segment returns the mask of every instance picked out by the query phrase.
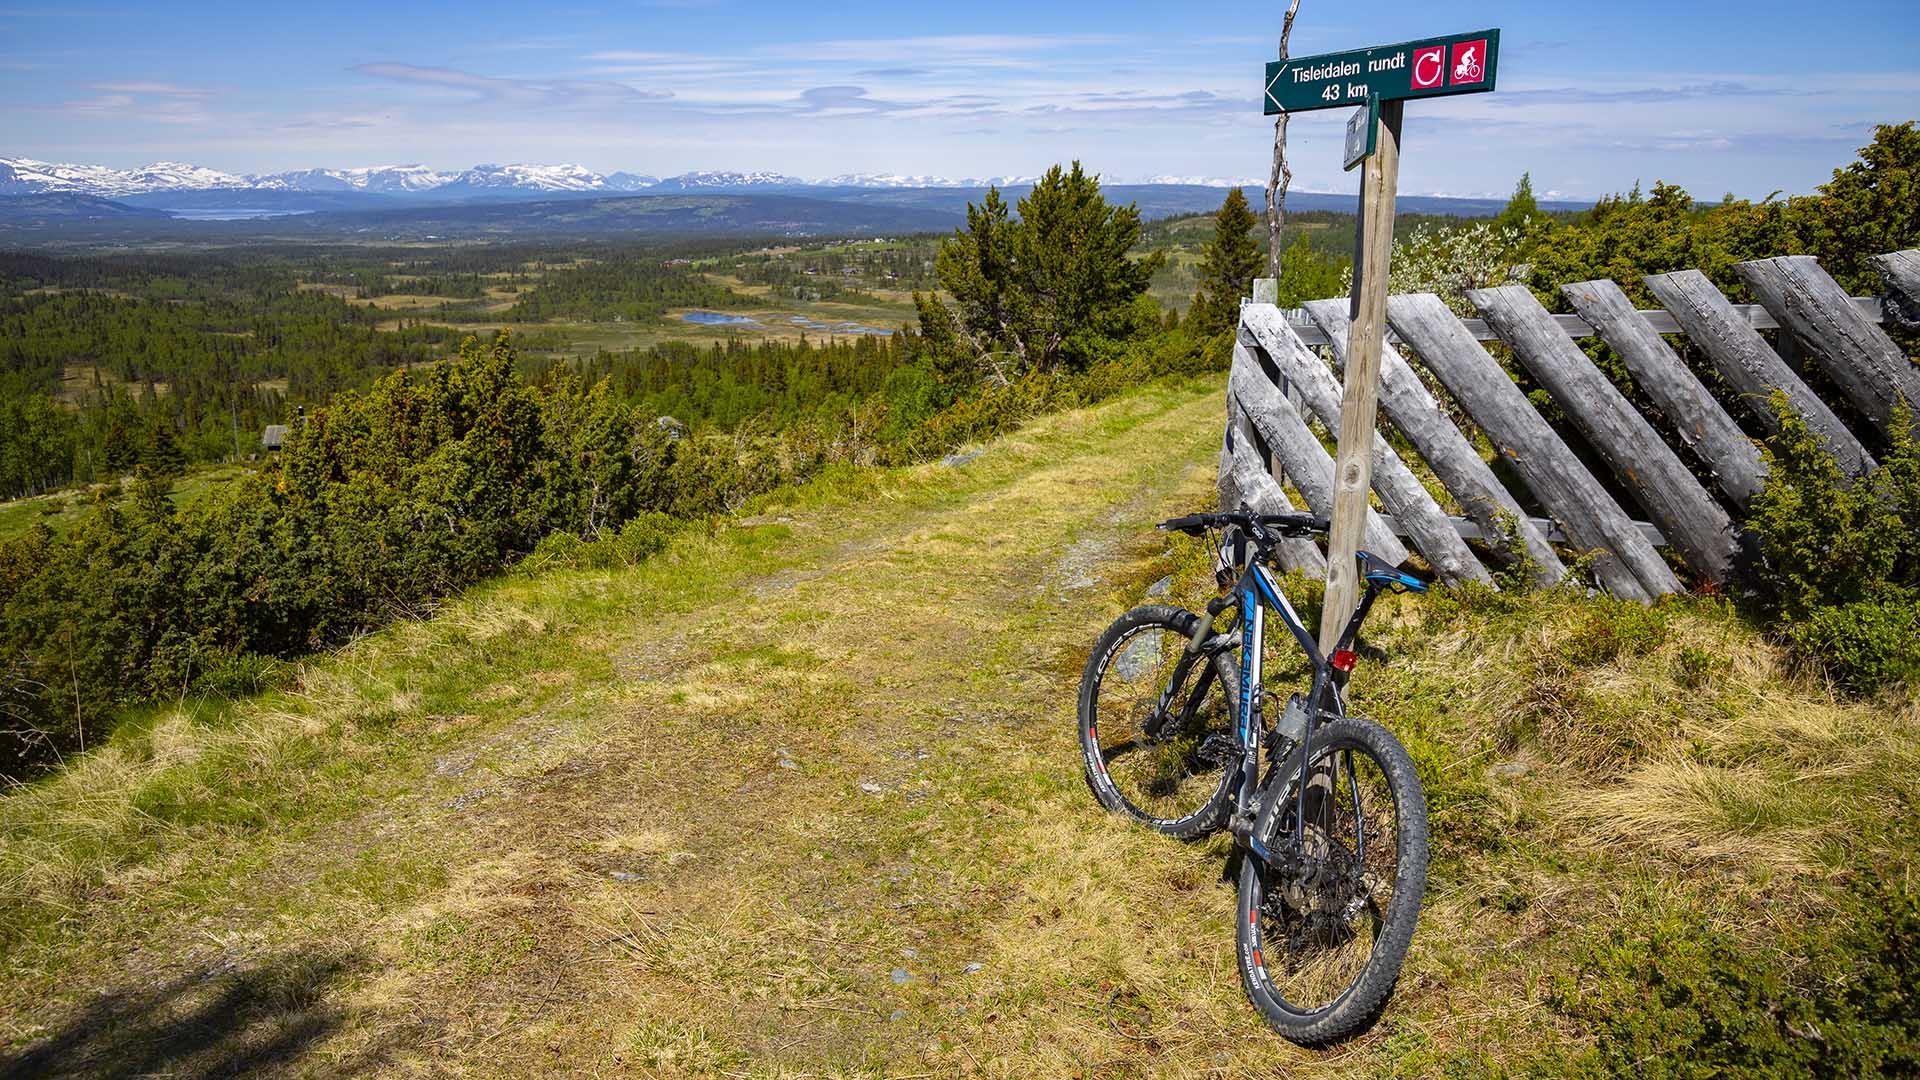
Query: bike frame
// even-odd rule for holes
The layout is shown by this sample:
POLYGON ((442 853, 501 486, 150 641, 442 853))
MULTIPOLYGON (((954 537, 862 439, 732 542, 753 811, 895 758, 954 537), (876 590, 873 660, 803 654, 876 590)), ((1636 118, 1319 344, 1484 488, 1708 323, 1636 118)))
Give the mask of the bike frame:
MULTIPOLYGON (((1241 618, 1239 633, 1241 652, 1238 733, 1242 749, 1240 786, 1236 804, 1241 811, 1258 807, 1260 758, 1266 732, 1262 724, 1265 612, 1271 607, 1311 662, 1312 674, 1299 771, 1295 775, 1296 812, 1294 820, 1295 851, 1299 850, 1304 828, 1308 748, 1322 710, 1343 715, 1346 672, 1334 667, 1261 560, 1267 545, 1256 542, 1256 554, 1249 559, 1233 590, 1241 618)), ((1369 582, 1358 606, 1335 644, 1335 652, 1350 648, 1381 587, 1369 582)), ((1229 605, 1209 605, 1209 616, 1200 627, 1192 653, 1209 651, 1201 642, 1209 637, 1214 615, 1229 605)), ((1245 836, 1250 850, 1264 862, 1272 863, 1271 852, 1253 829, 1245 836)), ((1277 795, 1285 791, 1282 777, 1275 776, 1268 788, 1277 795)), ((1230 637, 1219 648, 1231 648, 1230 637)), ((1205 677, 1198 690, 1205 692, 1205 677)))

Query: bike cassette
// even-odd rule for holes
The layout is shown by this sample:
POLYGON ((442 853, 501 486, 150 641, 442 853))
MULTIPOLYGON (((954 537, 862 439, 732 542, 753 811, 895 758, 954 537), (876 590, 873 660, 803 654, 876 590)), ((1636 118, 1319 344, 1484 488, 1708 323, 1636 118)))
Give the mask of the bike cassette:
POLYGON ((1199 760, 1209 765, 1217 766, 1226 764, 1240 758, 1243 752, 1239 742, 1231 736, 1223 733, 1215 733, 1207 736, 1195 753, 1199 760))

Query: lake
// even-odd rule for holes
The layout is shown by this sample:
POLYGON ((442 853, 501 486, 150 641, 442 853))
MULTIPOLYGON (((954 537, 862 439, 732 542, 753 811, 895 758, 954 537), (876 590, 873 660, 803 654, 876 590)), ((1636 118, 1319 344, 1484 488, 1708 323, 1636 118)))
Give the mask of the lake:
POLYGON ((679 316, 680 320, 700 325, 721 326, 744 326, 759 325, 758 321, 750 317, 706 311, 690 311, 679 316))
POLYGON ((177 219, 191 221, 242 221, 301 215, 312 211, 255 208, 179 209, 162 208, 164 212, 177 219))

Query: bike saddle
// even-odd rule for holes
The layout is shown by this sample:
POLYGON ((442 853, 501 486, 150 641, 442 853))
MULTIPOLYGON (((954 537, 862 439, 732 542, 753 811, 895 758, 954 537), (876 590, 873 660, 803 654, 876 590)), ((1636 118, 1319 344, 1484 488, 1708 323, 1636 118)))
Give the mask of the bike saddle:
POLYGON ((1415 592, 1427 592, 1429 582, 1369 552, 1362 550, 1356 553, 1360 566, 1360 577, 1370 584, 1392 588, 1400 588, 1415 592))

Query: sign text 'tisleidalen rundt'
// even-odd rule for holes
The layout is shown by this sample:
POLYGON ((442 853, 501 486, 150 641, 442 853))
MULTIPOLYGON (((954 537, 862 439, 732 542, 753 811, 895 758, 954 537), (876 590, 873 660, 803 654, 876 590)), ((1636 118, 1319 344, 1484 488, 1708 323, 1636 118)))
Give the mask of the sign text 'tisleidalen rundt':
POLYGON ((1268 62, 1266 69, 1265 113, 1294 112, 1362 104, 1373 98, 1380 101, 1493 91, 1497 64, 1499 30, 1491 29, 1352 51, 1268 62))

